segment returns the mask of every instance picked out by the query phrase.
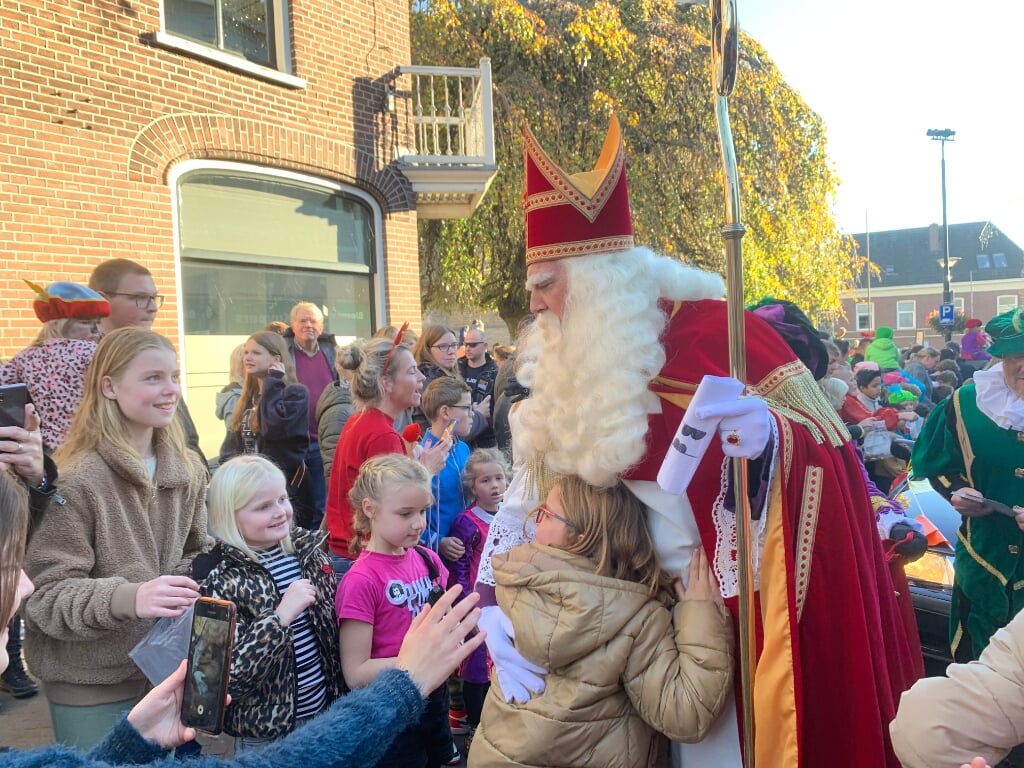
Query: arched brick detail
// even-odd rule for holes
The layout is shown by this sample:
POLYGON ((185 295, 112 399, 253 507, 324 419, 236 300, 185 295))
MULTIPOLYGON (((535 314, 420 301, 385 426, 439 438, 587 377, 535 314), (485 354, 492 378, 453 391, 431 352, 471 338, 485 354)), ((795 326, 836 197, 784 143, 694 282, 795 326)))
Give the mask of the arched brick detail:
POLYGON ((413 210, 415 199, 410 183, 392 166, 380 164, 373 154, 348 143, 276 124, 215 113, 176 113, 161 116, 147 124, 134 138, 128 157, 128 176, 133 181, 153 183, 166 182, 168 172, 175 163, 188 159, 213 159, 246 162, 300 172, 356 185, 377 197, 387 213, 413 210))

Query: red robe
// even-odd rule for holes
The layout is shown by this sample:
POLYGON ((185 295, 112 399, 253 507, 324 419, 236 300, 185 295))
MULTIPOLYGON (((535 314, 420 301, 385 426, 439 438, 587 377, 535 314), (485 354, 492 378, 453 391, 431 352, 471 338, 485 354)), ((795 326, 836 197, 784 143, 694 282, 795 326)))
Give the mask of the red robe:
MULTIPOLYGON (((767 400, 779 427, 778 484, 772 496, 767 537, 761 568, 761 588, 756 598, 758 663, 754 679, 755 751, 759 766, 899 766, 890 746, 888 724, 895 715, 899 697, 922 673, 921 648, 911 614, 896 599, 910 600, 904 583, 896 585, 876 529, 873 507, 853 447, 833 429, 839 420, 823 418, 829 406, 815 388, 812 377, 777 333, 759 317, 746 313, 747 373, 755 391, 767 400)), ((653 481, 699 379, 695 374, 728 376, 726 302, 708 300, 665 306, 673 313, 662 339, 668 361, 650 387, 662 398, 662 414, 651 415, 647 456, 626 478, 653 481)), ((713 440, 687 492, 709 560, 713 562, 717 532, 710 513, 720 492, 724 456, 719 442, 713 440)), ((738 598, 726 600, 736 619, 738 598)))

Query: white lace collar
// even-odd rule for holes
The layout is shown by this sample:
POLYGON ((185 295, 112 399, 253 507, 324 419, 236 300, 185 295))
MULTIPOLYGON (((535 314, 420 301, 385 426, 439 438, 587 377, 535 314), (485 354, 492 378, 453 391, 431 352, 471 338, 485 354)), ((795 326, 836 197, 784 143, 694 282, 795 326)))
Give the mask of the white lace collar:
POLYGON ((975 383, 977 406, 984 414, 1001 428, 1024 431, 1024 399, 1012 392, 1006 384, 1003 374, 1003 363, 999 362, 988 370, 974 372, 973 379, 975 383))

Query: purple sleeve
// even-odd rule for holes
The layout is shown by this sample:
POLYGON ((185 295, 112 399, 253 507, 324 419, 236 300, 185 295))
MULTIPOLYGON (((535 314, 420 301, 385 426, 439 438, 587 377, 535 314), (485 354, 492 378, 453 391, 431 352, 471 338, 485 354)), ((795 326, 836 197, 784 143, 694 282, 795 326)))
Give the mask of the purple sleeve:
POLYGON ((450 564, 450 576, 447 583, 449 589, 456 584, 462 585, 465 594, 473 590, 470 577, 471 560, 475 543, 475 536, 479 535, 479 530, 469 517, 471 513, 464 511, 454 520, 448 536, 457 538, 465 547, 464 554, 458 559, 450 564))

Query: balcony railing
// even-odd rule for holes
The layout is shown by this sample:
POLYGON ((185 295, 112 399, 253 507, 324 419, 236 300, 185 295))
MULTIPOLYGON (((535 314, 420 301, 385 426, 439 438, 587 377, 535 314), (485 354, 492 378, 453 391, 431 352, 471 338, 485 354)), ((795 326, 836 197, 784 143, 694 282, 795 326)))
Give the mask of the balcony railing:
POLYGON ((489 59, 483 57, 478 68, 406 66, 398 68, 398 76, 408 79, 409 90, 402 92, 407 135, 412 146, 397 150, 395 159, 399 168, 412 184, 417 198, 417 214, 423 218, 467 218, 479 203, 498 169, 495 162, 491 73, 489 59))

